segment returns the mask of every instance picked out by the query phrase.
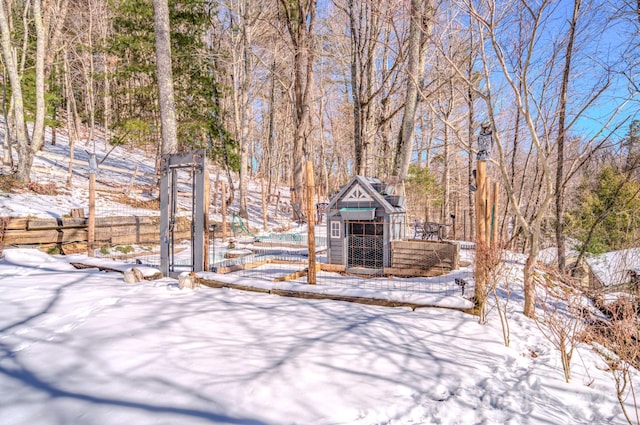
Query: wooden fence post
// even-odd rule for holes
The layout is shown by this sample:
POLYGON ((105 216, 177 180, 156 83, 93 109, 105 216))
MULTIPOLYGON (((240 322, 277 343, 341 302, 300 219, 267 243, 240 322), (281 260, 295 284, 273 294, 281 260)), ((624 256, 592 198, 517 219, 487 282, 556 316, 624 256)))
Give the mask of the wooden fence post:
POLYGON ((492 249, 496 249, 499 245, 498 236, 499 235, 498 231, 499 199, 498 193, 499 191, 499 182, 495 181, 493 184, 491 196, 492 196, 492 200, 491 223, 492 227, 491 242, 492 249))
POLYGON ((94 256, 95 226, 95 222, 96 218, 95 207, 96 198, 95 193, 95 189, 97 168, 97 162, 95 154, 91 154, 89 162, 89 202, 88 211, 89 215, 88 219, 87 236, 87 251, 89 258, 94 256))
POLYGON ((492 197, 491 193, 492 187, 492 183, 490 177, 485 177, 484 193, 485 205, 485 209, 483 214, 484 220, 484 230, 485 234, 484 239, 484 243, 489 247, 491 243, 491 234, 492 230, 491 225, 492 197))
POLYGON ((133 174, 131 175, 129 183, 126 189, 125 190, 125 195, 129 195, 132 192, 136 177, 139 170, 139 164, 136 164, 136 166, 133 174))
POLYGON ((485 218, 486 212, 486 161, 480 160, 477 163, 477 169, 476 180, 477 184, 476 193, 476 243, 485 243, 486 231, 486 222, 485 218))
POLYGON ((474 294, 476 305, 484 309, 484 305, 486 298, 486 271, 484 257, 485 259, 487 247, 486 242, 487 193, 486 160, 477 160, 476 180, 477 184, 476 193, 476 254, 474 271, 475 289, 474 294))
POLYGON ((204 178, 204 197, 203 204, 204 235, 204 241, 203 254, 204 260, 203 271, 209 271, 210 259, 209 260, 210 248, 209 214, 211 194, 210 196, 211 187, 210 176, 207 166, 206 168, 206 157, 205 159, 205 164, 203 172, 205 173, 204 178))
POLYGON ((308 242, 308 284, 316 284, 316 264, 315 241, 315 222, 314 193, 315 187, 313 171, 313 163, 309 160, 306 165, 306 180, 307 188, 306 192, 307 212, 308 242))
POLYGON ((226 240, 227 236, 227 208, 226 201, 227 203, 226 192, 226 184, 224 180, 221 180, 221 193, 222 213, 221 211, 222 217, 222 241, 226 240))
POLYGON ((264 178, 261 178, 261 182, 262 202, 262 208, 263 230, 267 232, 268 226, 268 218, 267 209, 268 205, 267 198, 268 195, 265 192, 265 183, 264 178))
POLYGON ((214 212, 218 212, 219 211, 217 207, 218 199, 218 194, 219 180, 215 180, 213 186, 212 204, 214 207, 214 212))
POLYGON ((457 223, 459 220, 458 214, 459 200, 455 199, 457 200, 454 203, 454 209, 452 223, 453 239, 457 241, 457 223))

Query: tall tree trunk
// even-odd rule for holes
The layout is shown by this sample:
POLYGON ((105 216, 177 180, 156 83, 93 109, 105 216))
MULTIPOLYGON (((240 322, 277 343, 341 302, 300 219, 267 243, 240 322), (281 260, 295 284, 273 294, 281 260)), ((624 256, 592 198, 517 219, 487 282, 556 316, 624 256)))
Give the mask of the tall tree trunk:
POLYGON ((536 296, 535 292, 536 288, 535 275, 535 268, 537 263, 537 259, 539 251, 539 247, 538 232, 534 232, 529 235, 530 248, 529 246, 529 254, 525 263, 524 270, 523 269, 524 277, 523 281, 524 289, 524 306, 523 311, 524 315, 531 318, 535 318, 535 304, 536 296))
POLYGON ((161 123, 161 154, 167 154, 176 153, 178 148, 177 135, 176 110, 175 106, 172 69, 170 38, 170 28, 168 4, 168 0, 153 0, 154 12, 155 43, 156 55, 157 76, 159 93, 159 104, 161 123))
POLYGON ((364 145, 362 123, 361 78, 358 71, 361 67, 360 60, 360 48, 356 22, 355 0, 348 0, 349 20, 349 24, 351 40, 351 62, 350 66, 351 80, 351 91, 353 99, 354 146, 355 154, 355 174, 360 175, 364 175, 364 165, 365 161, 364 154, 364 145))
POLYGON ((377 166, 376 175, 389 177, 391 173, 392 163, 393 158, 392 151, 392 135, 391 114, 392 116, 391 106, 392 100, 391 96, 392 86, 390 80, 391 70, 389 66, 391 49, 389 48, 390 44, 391 33, 390 29, 392 25, 388 20, 385 24, 385 37, 384 50, 381 56, 381 78, 382 80, 380 105, 377 111, 378 114, 376 126, 380 135, 377 152, 375 152, 379 159, 377 166))
POLYGON ((59 45, 66 18, 68 11, 69 0, 57 0, 54 2, 47 2, 45 8, 44 23, 45 29, 50 35, 46 46, 45 61, 45 84, 47 84, 55 57, 59 49, 59 45))
POLYGON ((2 49, 6 69, 10 80, 13 105, 13 113, 15 125, 15 133, 17 142, 18 160, 18 179, 25 182, 29 182, 29 177, 30 165, 24 164, 23 160, 27 155, 29 141, 25 123, 24 106, 22 91, 17 59, 11 40, 9 17, 5 10, 5 2, 0 0, 0 26, 2 49))
POLYGON ((566 130, 565 126, 567 110, 567 96, 570 73, 572 65, 572 58, 573 48, 578 17, 581 5, 581 0, 575 0, 574 5, 573 14, 570 26, 565 55, 565 62, 563 71, 560 98, 558 102, 558 127, 557 150, 556 186, 555 190, 556 212, 556 229, 555 227, 558 262, 558 268, 560 273, 564 273, 566 265, 566 252, 564 230, 564 162, 565 140, 566 130))
POLYGON ((111 104, 112 100, 111 95, 111 88, 109 74, 110 70, 108 57, 105 53, 103 56, 104 71, 103 69, 103 88, 104 92, 103 95, 103 114, 104 136, 104 143, 105 151, 110 139, 111 110, 111 104))
MULTIPOLYGON (((447 223, 448 215, 451 213, 450 208, 451 187, 450 186, 451 174, 449 162, 450 162, 449 145, 449 128, 446 124, 443 129, 444 134, 443 141, 442 168, 443 166, 442 177, 442 204, 441 215, 439 219, 441 223, 447 223)), ((449 116, 444 119, 448 120, 449 116)))
POLYGON ((310 97, 313 91, 314 77, 313 67, 315 56, 315 30, 316 0, 298 0, 294 1, 280 0, 282 11, 286 14, 285 23, 291 39, 294 51, 294 70, 293 95, 295 110, 295 127, 292 157, 293 167, 293 182, 296 195, 296 204, 302 211, 304 204, 305 182, 305 158, 308 148, 307 133, 309 128, 310 110, 310 97))
MULTIPOLYGON (((93 11, 90 11, 89 16, 89 23, 88 30, 89 28, 88 46, 90 54, 88 55, 89 67, 89 71, 85 78, 86 80, 86 85, 87 99, 85 103, 88 110, 89 122, 89 134, 85 143, 86 144, 93 142, 93 152, 95 152, 95 142, 93 141, 95 129, 95 112, 96 106, 95 101, 94 84, 95 68, 93 40, 93 11)), ((90 3, 89 7, 91 7, 90 3)))
POLYGON ((415 128, 415 118, 420 89, 426 62, 426 56, 422 48, 431 26, 433 11, 432 0, 411 0, 411 15, 408 45, 407 85, 404 109, 400 131, 398 137, 394 159, 393 174, 398 176, 402 180, 406 179, 413 151, 415 128))
POLYGON ((12 143, 13 136, 11 131, 10 120, 10 113, 13 109, 12 106, 13 102, 9 102, 7 106, 7 97, 8 99, 7 91, 6 68, 3 61, 2 83, 2 112, 5 118, 4 122, 3 153, 3 163, 13 168, 12 143))
POLYGON ((69 161, 66 184, 67 189, 72 189, 73 164, 75 149, 75 142, 78 136, 77 118, 77 114, 73 112, 75 109, 75 103, 73 91, 70 82, 71 82, 68 59, 65 51, 65 54, 63 59, 64 81, 64 89, 66 100, 67 129, 69 144, 69 161))
MULTIPOLYGON (((467 121, 467 135, 468 151, 467 174, 469 188, 473 185, 477 187, 477 182, 475 182, 473 171, 474 171, 474 156, 472 152, 472 147, 474 143, 475 118, 474 113, 474 93, 470 84, 467 91, 467 106, 468 112, 467 121)), ((467 236, 471 240, 475 240, 475 199, 474 192, 470 190, 468 191, 469 219, 469 232, 467 236)), ((468 69, 467 70, 470 82, 473 74, 473 55, 469 55, 468 69)), ((471 37, 470 45, 470 49, 473 53, 473 40, 471 37)))
POLYGON ((376 164, 374 155, 375 151, 375 137, 377 132, 376 125, 376 103, 374 100, 375 69, 376 57, 374 56, 375 50, 374 46, 369 47, 369 56, 365 67, 366 85, 364 92, 366 96, 366 107, 364 111, 364 133, 363 131, 365 174, 367 176, 375 176, 375 166, 376 164))
POLYGON ((268 193, 271 193, 272 189, 272 183, 274 183, 274 166, 277 162, 274 157, 275 153, 274 145, 275 131, 275 102, 276 80, 276 49, 274 49, 274 55, 271 70, 271 77, 268 110, 268 129, 266 149, 265 172, 268 177, 268 193))
MULTIPOLYGON (((111 75, 113 62, 112 57, 107 51, 103 51, 100 56, 102 65, 102 81, 103 85, 102 92, 103 123, 104 131, 104 136, 103 141, 105 151, 111 139, 111 131, 110 127, 112 120, 112 104, 111 75)), ((109 40, 112 35, 112 20, 108 12, 108 8, 100 6, 100 18, 98 21, 100 40, 100 46, 104 47, 108 46, 109 40)))
POLYGON ((2 50, 10 80, 14 105, 14 114, 16 125, 16 134, 18 145, 18 153, 19 159, 17 177, 20 181, 26 182, 30 181, 30 173, 34 155, 41 147, 44 141, 44 119, 45 115, 44 82, 45 33, 40 0, 33 0, 33 15, 36 34, 35 81, 36 109, 35 121, 32 135, 29 137, 26 126, 23 95, 17 61, 11 40, 9 17, 6 12, 4 2, 0 2, 0 26, 2 50))
POLYGON ((29 154, 30 157, 29 162, 31 164, 35 155, 42 147, 44 143, 44 130, 46 110, 45 97, 45 55, 46 33, 44 25, 41 4, 41 0, 34 0, 33 5, 34 21, 36 32, 35 80, 35 86, 36 104, 35 119, 31 141, 31 148, 29 154))
POLYGON ((247 184, 249 168, 249 155, 250 135, 249 116, 251 105, 249 98, 251 71, 251 64, 249 55, 251 43, 251 29, 247 23, 249 19, 248 12, 250 2, 244 0, 241 5, 241 33, 242 39, 241 56, 242 60, 241 62, 239 95, 240 111, 240 159, 239 182, 239 215, 244 218, 248 218, 248 211, 247 200, 248 192, 247 184))

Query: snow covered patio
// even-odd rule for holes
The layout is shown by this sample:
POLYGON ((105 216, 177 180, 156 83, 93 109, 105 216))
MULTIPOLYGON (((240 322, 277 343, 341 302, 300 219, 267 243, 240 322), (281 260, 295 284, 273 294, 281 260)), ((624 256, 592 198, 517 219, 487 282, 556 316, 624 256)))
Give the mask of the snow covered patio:
MULTIPOLYGON (((465 266, 449 273, 431 277, 393 277, 357 275, 327 271, 317 271, 317 284, 309 285, 306 276, 307 264, 306 249, 304 255, 299 254, 300 249, 290 249, 286 255, 277 256, 267 255, 241 257, 238 259, 249 258, 250 267, 222 273, 212 272, 195 272, 196 283, 214 288, 226 288, 308 299, 326 299, 392 307, 400 306, 413 308, 430 307, 451 308, 467 312, 473 308, 473 272, 470 261, 465 261, 465 266)), ((138 268, 146 279, 152 280, 162 275, 157 268, 137 264, 130 260, 125 262, 74 254, 63 257, 68 262, 79 268, 95 267, 104 271, 116 271, 123 272, 134 267, 138 268)), ((189 249, 179 252, 178 257, 190 258, 189 249)), ((465 250, 465 257, 470 260, 471 252, 465 250)))
POLYGON ((414 308, 427 307, 437 307, 452 308, 464 311, 474 308, 470 298, 473 294, 473 287, 462 288, 456 283, 456 279, 472 279, 472 271, 466 268, 445 275, 428 278, 421 277, 409 278, 393 278, 344 275, 338 273, 322 271, 317 271, 317 284, 308 285, 305 271, 306 265, 286 264, 265 264, 259 267, 226 274, 203 272, 195 273, 199 284, 216 288, 223 287, 227 288, 261 292, 292 297, 314 299, 326 299, 392 307, 402 306, 414 308), (291 275, 292 279, 280 280, 291 275))

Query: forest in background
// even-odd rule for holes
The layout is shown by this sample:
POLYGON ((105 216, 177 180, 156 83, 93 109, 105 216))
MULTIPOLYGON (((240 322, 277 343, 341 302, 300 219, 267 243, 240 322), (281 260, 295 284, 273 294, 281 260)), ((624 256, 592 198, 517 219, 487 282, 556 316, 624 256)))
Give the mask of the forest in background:
MULTIPOLYGON (((525 272, 525 284, 531 281, 538 252, 543 246, 557 245, 560 272, 566 271, 566 246, 578 248, 580 255, 635 246, 640 235, 638 77, 639 4, 631 0, 388 0, 260 0, 168 0, 173 81, 178 150, 205 148, 210 159, 236 182, 241 215, 247 215, 247 180, 261 176, 270 188, 282 184, 304 193, 304 161, 313 161, 319 192, 330 195, 355 174, 405 181, 410 215, 447 223, 454 212, 463 213, 473 236, 474 174, 480 125, 484 124, 491 130, 490 177, 501 184, 499 234, 505 245, 530 254, 525 272)), ((44 127, 67 133, 73 143, 142 147, 157 159, 166 152, 161 141, 154 8, 164 0, 0 0, 2 64, 3 161, 21 182, 28 182, 33 155, 44 146, 44 127)))

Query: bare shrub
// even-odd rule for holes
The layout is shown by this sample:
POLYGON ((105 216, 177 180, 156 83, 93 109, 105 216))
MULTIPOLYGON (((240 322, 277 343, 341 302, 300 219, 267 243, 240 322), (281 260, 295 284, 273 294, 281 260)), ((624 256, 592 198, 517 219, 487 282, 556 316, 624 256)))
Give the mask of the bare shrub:
POLYGON ((637 375, 637 370, 640 366, 640 318, 638 312, 638 300, 631 295, 620 297, 613 303, 602 308, 609 317, 608 320, 599 322, 590 327, 589 338, 595 342, 596 351, 607 364, 607 370, 612 374, 616 388, 616 395, 624 415, 629 424, 640 424, 640 409, 639 402, 633 382, 633 378, 637 375), (631 412, 627 407, 627 401, 630 401, 632 407, 631 412))
POLYGON ((145 209, 158 210, 160 209, 160 203, 159 198, 156 198, 148 200, 144 200, 136 199, 126 195, 121 195, 114 198, 114 201, 125 205, 129 205, 136 208, 141 208, 145 209))
POLYGON ((509 282, 507 270, 503 267, 506 263, 502 262, 502 273, 496 274, 496 279, 490 282, 490 290, 493 295, 496 310, 497 309, 501 324, 505 346, 509 347, 510 343, 510 329, 508 319, 508 306, 511 294, 511 287, 509 282))
POLYGON ((582 339, 584 325, 583 310, 583 296, 574 288, 546 275, 538 275, 539 285, 544 291, 544 298, 540 300, 542 315, 536 319, 536 324, 543 334, 560 353, 565 381, 569 382, 571 378, 571 365, 572 357, 577 345, 582 339))
POLYGON ((511 290, 509 283, 509 269, 505 260, 505 251, 498 248, 483 244, 476 244, 476 251, 475 265, 476 269, 476 278, 484 279, 484 292, 480 294, 476 293, 476 300, 479 316, 479 323, 486 323, 488 313, 494 308, 497 310, 501 324, 505 346, 510 346, 510 331, 508 319, 508 305, 510 300, 511 290), (487 300, 491 296, 494 302, 492 306, 488 307, 487 300))
POLYGON ((11 192, 15 188, 19 186, 19 182, 14 174, 0 174, 0 191, 6 193, 11 192))
POLYGON ((27 186, 27 189, 37 194, 44 195, 57 195, 58 191, 55 183, 51 182, 45 183, 30 182, 27 186))
POLYGON ((30 191, 37 194, 46 195, 57 195, 58 191, 55 183, 53 182, 44 183, 32 182, 26 183, 19 181, 15 175, 11 174, 0 174, 0 192, 17 192, 30 191))

